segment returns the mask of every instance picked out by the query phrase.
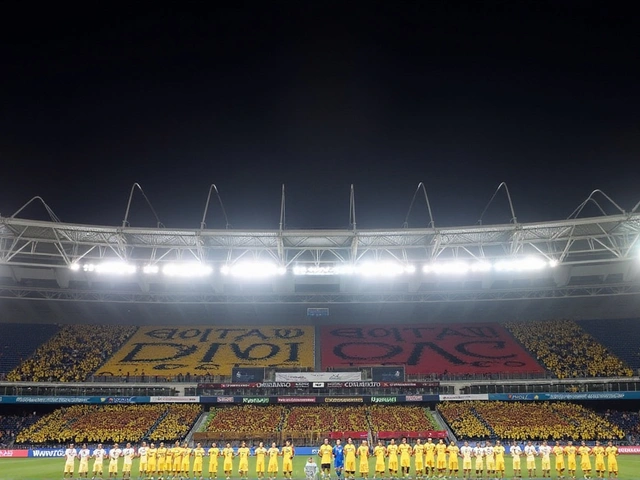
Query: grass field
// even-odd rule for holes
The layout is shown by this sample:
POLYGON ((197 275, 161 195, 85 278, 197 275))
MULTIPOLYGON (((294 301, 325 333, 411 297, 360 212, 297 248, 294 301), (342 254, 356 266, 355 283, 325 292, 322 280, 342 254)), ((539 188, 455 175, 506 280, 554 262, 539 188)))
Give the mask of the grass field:
MULTIPOLYGON (((14 458, 0 458, 0 479, 5 480, 61 480, 64 463, 64 458, 51 459, 33 458, 24 459, 14 458)), ((618 459, 620 474, 619 479, 640 480, 640 455, 620 455, 618 459)), ((294 479, 304 479, 303 466, 309 457, 297 456, 294 460, 294 479)), ((254 472, 255 459, 250 459, 250 473, 249 479, 256 479, 254 472)), ((139 478, 136 459, 134 465, 132 479, 134 480, 139 478)), ((508 464, 505 479, 513 478, 511 469, 508 464)), ((237 462, 235 462, 233 479, 238 479, 237 470, 237 462)), ((372 458, 369 466, 372 473, 374 463, 372 458)), ((224 476, 220 470, 218 478, 224 480, 224 476)), ((583 478, 579 470, 576 477, 583 478)), ((557 477, 552 469, 552 479, 557 477)), ((527 472, 523 472, 523 478, 527 478, 527 472)), ((205 469, 208 467, 207 459, 205 459, 205 469)), ((537 473, 540 477, 540 469, 537 473)), ((121 474, 117 477, 122 478, 121 474)), ((222 467, 222 461, 219 466, 222 467)))

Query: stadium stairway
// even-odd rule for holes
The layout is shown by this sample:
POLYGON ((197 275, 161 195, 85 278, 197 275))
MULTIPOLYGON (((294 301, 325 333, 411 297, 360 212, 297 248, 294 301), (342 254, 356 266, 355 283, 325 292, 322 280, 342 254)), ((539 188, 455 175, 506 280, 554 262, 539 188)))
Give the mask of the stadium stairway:
POLYGON ((636 374, 640 369, 640 349, 637 342, 634 339, 640 338, 640 319, 617 319, 615 320, 582 320, 577 322, 577 324, 613 353, 625 362, 633 369, 636 374))
POLYGON ((446 431, 449 439, 457 442, 458 440, 454 433, 448 424, 437 410, 429 410, 429 414, 434 421, 437 427, 442 430, 446 431))
POLYGON ((47 324, 39 325, 35 328, 21 324, 4 323, 0 325, 0 373, 8 373, 17 367, 20 363, 33 355, 37 348, 48 340, 60 330, 59 325, 47 324))
POLYGON ((148 439, 152 433, 158 426, 167 416, 169 412, 169 408, 166 408, 161 416, 159 416, 157 420, 155 422, 144 435, 143 438, 148 439))
POLYGON ((207 421, 209 417, 209 412, 203 412, 198 419, 194 424, 186 436, 185 441, 192 445, 192 441, 194 433, 200 431, 207 421))
POLYGON ((471 413, 489 430, 490 434, 490 438, 494 439, 498 438, 493 428, 492 427, 486 420, 475 408, 471 408, 471 413))

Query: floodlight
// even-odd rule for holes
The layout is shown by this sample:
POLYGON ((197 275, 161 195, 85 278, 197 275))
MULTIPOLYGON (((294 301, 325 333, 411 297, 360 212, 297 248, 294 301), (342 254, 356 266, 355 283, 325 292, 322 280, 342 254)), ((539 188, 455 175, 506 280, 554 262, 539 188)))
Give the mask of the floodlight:
POLYGON ((226 265, 221 268, 221 273, 224 275, 228 275, 247 278, 261 278, 279 275, 284 275, 286 272, 286 268, 277 265, 269 262, 242 262, 231 265, 226 265))
POLYGON ((186 278, 191 277, 202 277, 210 275, 214 270, 209 266, 198 262, 187 262, 185 263, 170 263, 163 266, 162 273, 167 276, 176 277, 182 277, 186 278))
POLYGON ((126 262, 122 261, 109 261, 98 264, 94 264, 90 263, 82 265, 85 272, 93 272, 101 274, 132 274, 137 271, 137 267, 126 262))
POLYGON ((487 272, 492 270, 492 266, 490 262, 486 261, 477 261, 473 263, 472 263, 470 268, 472 272, 487 272))
POLYGON ((549 261, 549 266, 552 268, 557 267, 559 263, 558 260, 553 259, 549 261))
POLYGON ((74 262, 69 265, 69 269, 73 271, 78 271, 80 270, 80 266, 79 264, 74 262))
POLYGON ((469 263, 462 261, 449 261, 447 262, 439 262, 423 266, 423 273, 448 274, 466 274, 470 269, 469 263))

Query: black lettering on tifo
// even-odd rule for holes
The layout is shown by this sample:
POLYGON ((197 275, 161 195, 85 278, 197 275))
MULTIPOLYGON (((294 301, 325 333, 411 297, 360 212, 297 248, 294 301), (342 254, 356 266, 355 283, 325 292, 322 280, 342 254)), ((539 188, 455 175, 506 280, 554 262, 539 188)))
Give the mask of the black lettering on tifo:
POLYGON ((345 360, 369 360, 367 361, 376 360, 389 359, 403 352, 402 347, 381 342, 348 342, 336 345, 333 350, 334 355, 345 360), (369 353, 363 356, 358 354, 348 353, 348 349, 355 346, 360 351, 369 353))
POLYGON ((160 342, 158 343, 135 343, 130 352, 126 354, 124 358, 119 361, 123 363, 134 362, 146 363, 153 362, 157 362, 170 360, 174 360, 188 356, 196 352, 197 350, 197 346, 190 346, 177 343, 160 342), (157 357, 157 347, 166 347, 173 348, 175 353, 173 355, 157 357))
POLYGON ((503 359, 512 358, 518 356, 514 353, 508 354, 499 354, 493 355, 474 352, 468 348, 474 345, 479 345, 483 347, 480 350, 487 353, 491 349, 498 351, 505 350, 506 342, 502 340, 488 341, 482 341, 478 340, 476 341, 464 342, 456 345, 455 350, 462 354, 477 358, 496 359, 503 359))
POLYGON ((304 330, 299 328, 292 328, 288 329, 276 328, 274 331, 274 335, 276 338, 287 339, 291 339, 300 337, 304 335, 304 330))

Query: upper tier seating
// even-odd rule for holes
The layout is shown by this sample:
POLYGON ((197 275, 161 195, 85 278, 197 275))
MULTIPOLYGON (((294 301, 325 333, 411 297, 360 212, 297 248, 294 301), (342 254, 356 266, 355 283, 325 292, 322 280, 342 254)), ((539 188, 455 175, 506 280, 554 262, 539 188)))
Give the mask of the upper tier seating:
POLYGON ((59 327, 53 324, 33 325, 0 323, 0 378, 3 374, 7 374, 16 368, 22 362, 32 356, 36 349, 59 331, 59 327))

